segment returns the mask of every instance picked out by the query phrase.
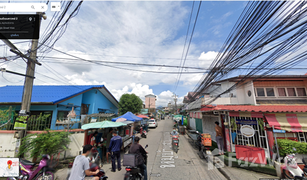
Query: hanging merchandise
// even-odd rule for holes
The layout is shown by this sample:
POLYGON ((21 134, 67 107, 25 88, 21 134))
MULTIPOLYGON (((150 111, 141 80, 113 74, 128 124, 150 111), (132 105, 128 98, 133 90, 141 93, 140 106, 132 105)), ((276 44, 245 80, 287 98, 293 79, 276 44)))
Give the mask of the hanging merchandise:
POLYGON ((72 109, 67 116, 69 118, 75 118, 76 116, 76 114, 74 110, 74 107, 72 107, 72 109))

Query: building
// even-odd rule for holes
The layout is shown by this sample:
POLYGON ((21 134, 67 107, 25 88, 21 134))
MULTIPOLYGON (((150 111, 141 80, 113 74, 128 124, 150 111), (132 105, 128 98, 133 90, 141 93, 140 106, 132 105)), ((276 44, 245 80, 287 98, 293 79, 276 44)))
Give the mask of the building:
MULTIPOLYGON (((76 85, 66 86, 55 86, 49 85, 47 86, 33 86, 33 89, 31 103, 30 115, 49 115, 48 121, 43 125, 47 128, 54 129, 63 129, 64 125, 58 122, 67 119, 68 114, 73 108, 77 116, 75 121, 80 121, 83 115, 98 113, 105 113, 118 114, 118 102, 110 92, 106 89, 105 85, 74 86, 76 85)), ((23 86, 5 86, 0 88, 0 109, 4 109, 12 106, 14 110, 18 113, 20 109, 21 105, 23 86)), ((80 123, 78 124, 76 123, 72 128, 80 128, 80 123)))
MULTIPOLYGON (((210 133, 212 137, 215 137, 214 122, 218 121, 224 131, 224 138, 226 147, 228 151, 237 152, 237 158, 250 158, 251 155, 243 152, 249 152, 254 151, 257 156, 260 153, 264 160, 272 156, 272 148, 274 144, 273 129, 277 138, 286 138, 307 143, 307 97, 306 93, 307 83, 307 75, 277 75, 275 76, 254 76, 240 82, 245 76, 239 76, 211 83, 209 87, 202 93, 204 96, 189 104, 197 106, 194 110, 190 107, 190 124, 199 131, 205 133, 210 133), (238 86, 224 94, 220 94, 237 83, 241 82, 238 86), (250 129, 250 136, 243 133, 245 127, 250 129)), ((263 161, 257 163, 267 163, 263 161)))
POLYGON ((151 94, 147 95, 145 97, 145 108, 148 109, 149 114, 150 113, 154 113, 156 110, 156 103, 155 105, 156 100, 156 96, 151 94))

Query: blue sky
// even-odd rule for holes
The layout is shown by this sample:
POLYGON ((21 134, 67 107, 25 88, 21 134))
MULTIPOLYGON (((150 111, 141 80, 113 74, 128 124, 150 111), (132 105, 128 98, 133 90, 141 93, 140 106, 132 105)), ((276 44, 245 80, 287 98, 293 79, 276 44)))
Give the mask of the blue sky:
MULTIPOLYGON (((158 64, 179 66, 192 5, 193 1, 183 2, 122 2, 86 1, 82 4, 79 14, 70 21, 65 33, 55 45, 54 48, 79 57, 92 60, 118 61, 125 62, 158 64)), ((37 68, 35 84, 77 84, 81 85, 98 84, 103 84, 118 98, 124 93, 134 93, 143 99, 146 94, 152 93, 158 96, 158 105, 164 106, 172 100, 172 94, 174 90, 177 75, 161 74, 139 72, 138 70, 167 71, 178 71, 178 69, 169 68, 129 66, 115 65, 119 67, 134 69, 133 71, 129 71, 91 64, 87 64, 80 61, 72 63, 68 61, 56 59, 55 57, 68 58, 69 56, 53 51, 46 54, 47 58, 40 59, 43 65, 37 68)), ((208 68, 214 59, 246 5, 245 1, 203 1, 188 56, 185 66, 208 68)), ((181 100, 186 93, 192 90, 203 75, 199 74, 183 74, 176 91, 181 100)), ((4 74, 0 81, 0 86, 11 84, 23 84, 23 78, 8 74, 4 74)), ((21 59, 10 63, 0 64, 1 67, 21 72, 25 72, 25 64, 21 59)), ((47 21, 42 21, 41 36, 52 18, 54 12, 47 11, 47 21)), ((23 52, 30 48, 29 42, 17 45, 23 52)), ((191 32, 199 2, 195 2, 193 16, 190 31, 191 32)), ((0 52, 3 56, 12 54, 4 47, 0 52)))

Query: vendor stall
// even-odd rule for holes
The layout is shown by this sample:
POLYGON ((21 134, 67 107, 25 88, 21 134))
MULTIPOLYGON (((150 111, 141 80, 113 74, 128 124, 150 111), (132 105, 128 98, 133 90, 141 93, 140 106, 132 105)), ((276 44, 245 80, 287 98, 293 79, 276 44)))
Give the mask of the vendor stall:
POLYGON ((99 151, 100 157, 104 160, 106 155, 106 151, 108 147, 106 147, 107 134, 109 133, 109 129, 112 128, 119 128, 125 126, 127 126, 127 124, 119 122, 104 121, 102 122, 98 122, 85 124, 81 127, 84 131, 85 129, 84 137, 85 135, 84 141, 84 145, 92 143, 91 142, 91 138, 92 138, 95 131, 99 132, 95 139, 97 145, 96 146, 99 151), (102 142, 102 143, 99 142, 103 141, 102 142))

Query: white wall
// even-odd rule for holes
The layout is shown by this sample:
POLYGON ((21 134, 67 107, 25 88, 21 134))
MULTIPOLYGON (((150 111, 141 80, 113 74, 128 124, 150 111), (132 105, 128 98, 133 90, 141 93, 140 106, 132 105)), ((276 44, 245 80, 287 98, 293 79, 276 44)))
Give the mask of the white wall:
MULTIPOLYGON (((16 145, 16 140, 18 139, 14 138, 14 133, 1 133, 0 136, 0 157, 14 157, 14 152, 16 145)), ((74 157, 78 155, 80 150, 81 152, 84 141, 84 133, 75 133, 70 135, 71 142, 68 147, 70 149, 66 151, 66 157, 74 157)), ((64 153, 62 153, 61 156, 62 158, 64 153)))
POLYGON ((1 133, 0 136, 0 157, 14 157, 14 153, 16 145, 16 138, 14 138, 14 133, 1 133))
POLYGON ((191 129, 196 130, 196 126, 195 119, 193 118, 189 118, 189 124, 191 129))
MULTIPOLYGON (((222 95, 213 102, 209 104, 252 104, 256 104, 256 99, 254 90, 253 83, 251 80, 250 82, 240 87, 236 88, 228 93, 226 93, 222 95), (248 96, 248 91, 251 91, 251 96, 248 96), (232 93, 232 98, 231 96, 232 93)), ((217 96, 231 87, 236 83, 234 82, 224 81, 226 82, 221 82, 221 86, 215 86, 206 92, 211 94, 207 97, 205 97, 203 105, 204 104, 208 104, 213 98, 217 96), (212 97, 209 96, 214 96, 212 97)))
POLYGON ((217 141, 216 140, 215 136, 216 138, 215 125, 215 121, 219 121, 219 117, 217 116, 203 115, 202 122, 203 129, 203 133, 208 133, 210 134, 213 141, 217 141))

